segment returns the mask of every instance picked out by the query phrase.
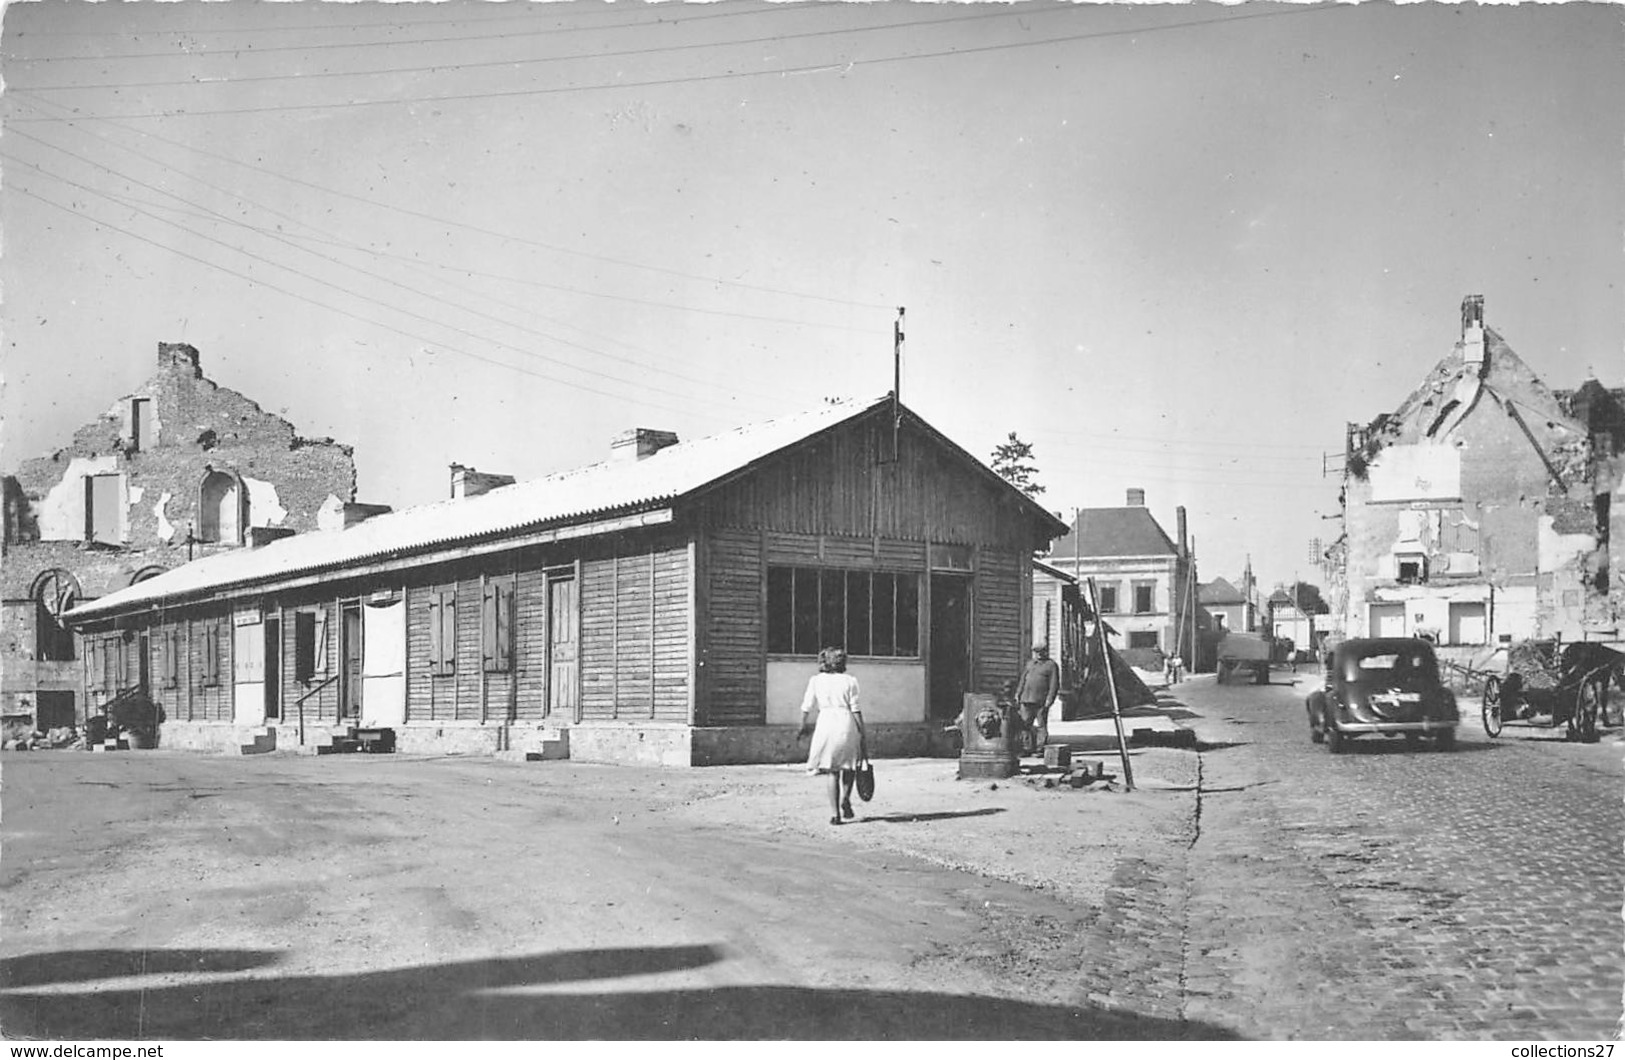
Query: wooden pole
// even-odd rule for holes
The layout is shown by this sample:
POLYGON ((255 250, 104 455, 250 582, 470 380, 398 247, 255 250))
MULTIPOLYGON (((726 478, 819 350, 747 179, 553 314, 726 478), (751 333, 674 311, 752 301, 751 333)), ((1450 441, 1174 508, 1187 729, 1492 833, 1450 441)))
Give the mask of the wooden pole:
POLYGON ((1094 576, 1090 575, 1088 581, 1091 608, 1094 612, 1099 643, 1112 706, 1113 716, 1124 779, 1125 790, 1134 790, 1131 762, 1128 755, 1114 675, 1112 671, 1110 650, 1099 605, 1094 576))

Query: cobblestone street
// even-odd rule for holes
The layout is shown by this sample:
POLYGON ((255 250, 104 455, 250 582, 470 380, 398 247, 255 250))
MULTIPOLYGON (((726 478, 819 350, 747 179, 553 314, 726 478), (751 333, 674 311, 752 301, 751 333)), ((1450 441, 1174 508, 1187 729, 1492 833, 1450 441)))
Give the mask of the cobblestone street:
POLYGON ((1451 753, 1407 749, 1403 741, 1359 741, 1342 757, 1310 742, 1299 688, 1278 672, 1272 687, 1216 686, 1209 677, 1180 685, 1179 696, 1201 716, 1184 721, 1202 737, 1199 800, 1185 856, 1122 863, 1101 914, 1089 929, 1091 1001, 1149 1015, 1211 1022, 1250 1037, 1347 1039, 1612 1038, 1618 1031, 1622 992, 1620 746, 1610 734, 1596 746, 1566 743, 1553 731, 1511 727, 1493 742, 1477 727, 1476 704, 1465 702, 1459 747, 1451 753))

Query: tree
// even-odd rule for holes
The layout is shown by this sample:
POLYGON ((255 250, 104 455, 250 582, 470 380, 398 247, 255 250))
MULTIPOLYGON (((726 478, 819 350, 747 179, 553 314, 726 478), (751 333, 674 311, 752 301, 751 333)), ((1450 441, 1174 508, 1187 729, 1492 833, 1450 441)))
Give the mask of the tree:
POLYGON ((992 456, 992 470, 1030 497, 1035 497, 1045 492, 1045 487, 1033 480, 1039 469, 1029 461, 1034 460, 1033 445, 1020 440, 1014 431, 1008 434, 1006 441, 995 447, 992 456))
POLYGON ((1287 595, 1294 600, 1301 611, 1306 614, 1328 614, 1330 609, 1323 599, 1319 588, 1312 584, 1299 581, 1284 590, 1287 595))

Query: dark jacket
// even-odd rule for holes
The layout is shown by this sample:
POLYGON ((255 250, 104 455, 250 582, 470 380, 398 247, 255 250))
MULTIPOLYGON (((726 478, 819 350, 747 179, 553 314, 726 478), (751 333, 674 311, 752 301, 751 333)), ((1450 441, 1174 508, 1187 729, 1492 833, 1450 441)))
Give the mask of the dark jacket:
POLYGON ((1017 693, 1017 700, 1021 703, 1040 703, 1047 707, 1051 706, 1057 697, 1060 686, 1060 672, 1057 662, 1047 658, 1034 661, 1028 665, 1022 676, 1017 693))

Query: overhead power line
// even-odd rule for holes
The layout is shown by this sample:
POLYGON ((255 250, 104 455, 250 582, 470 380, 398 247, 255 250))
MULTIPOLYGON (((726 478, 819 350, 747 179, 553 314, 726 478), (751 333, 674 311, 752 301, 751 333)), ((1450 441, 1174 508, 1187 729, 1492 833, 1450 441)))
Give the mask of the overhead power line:
MULTIPOLYGON (((641 270, 701 283, 847 307, 891 311, 890 304, 856 301, 721 278, 589 252, 482 227, 333 188, 130 126, 113 119, 95 115, 17 120, 73 124, 88 118, 206 157, 264 174, 286 182, 350 201, 512 243, 586 260, 641 270)), ((51 108, 59 112, 72 112, 70 108, 20 92, 11 92, 11 96, 37 108, 51 108)))
MULTIPOLYGON (((276 104, 254 107, 198 109, 181 108, 133 113, 93 116, 106 118, 141 119, 298 112, 401 105, 411 103, 442 103, 543 96, 592 91, 658 87, 715 82, 745 78, 848 72, 856 68, 931 59, 959 57, 1121 36, 1134 36, 1265 18, 1279 18, 1341 9, 1343 5, 1307 5, 1296 8, 1190 20, 1127 29, 1099 31, 1030 40, 858 59, 847 59, 799 66, 768 69, 732 70, 715 73, 630 81, 619 80, 592 84, 434 95, 402 96, 386 99, 348 100, 306 104, 276 104)), ((54 121, 62 119, 40 118, 21 121, 54 121)))
MULTIPOLYGON (((319 284, 334 292, 372 304, 415 320, 525 356, 542 360, 581 374, 636 389, 645 389, 649 384, 610 375, 569 362, 563 362, 509 343, 483 335, 412 310, 389 304, 359 291, 324 280, 287 265, 180 225, 124 201, 113 195, 50 172, 4 151, 0 151, 0 156, 64 184, 109 200, 193 237, 222 247, 247 258, 319 284)), ((219 268, 248 281, 370 323, 385 326, 379 322, 297 294, 255 278, 249 277, 164 244, 92 218, 95 222, 199 263, 219 268)), ((624 391, 608 391, 557 377, 529 371, 508 363, 470 353, 416 333, 390 328, 397 332, 441 348, 465 354, 570 387, 609 397, 627 396, 624 391)), ((621 359, 566 340, 550 337, 554 341, 573 346, 614 359, 621 359)), ((31 192, 30 195, 63 209, 61 205, 31 192)), ((529 329, 503 321, 495 322, 524 331, 529 329)), ((384 280, 413 293, 423 294, 403 285, 384 280)), ((658 403, 643 402, 660 408, 658 403)))
MULTIPOLYGON (((982 21, 1016 15, 1028 16, 1081 9, 1055 5, 1032 10, 1017 8, 927 20, 915 20, 728 40, 706 41, 580 54, 358 70, 305 72, 242 76, 173 78, 159 80, 17 86, 32 91, 68 91, 93 89, 180 86, 212 86, 273 81, 302 81, 327 78, 390 75, 496 68, 511 68, 562 62, 599 60, 761 44, 777 44, 795 40, 869 33, 899 29, 920 30, 941 24, 982 21)), ((508 40, 552 34, 538 33, 404 42, 376 42, 372 45, 334 44, 297 48, 223 50, 217 54, 236 62, 261 53, 336 48, 351 50, 361 47, 404 44, 440 44, 471 40, 508 40)), ((106 62, 148 57, 189 58, 202 56, 190 52, 174 54, 96 56, 106 62)), ((34 63, 57 61, 51 59, 19 60, 34 63)))

